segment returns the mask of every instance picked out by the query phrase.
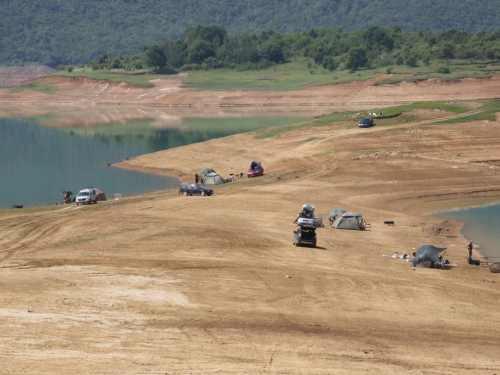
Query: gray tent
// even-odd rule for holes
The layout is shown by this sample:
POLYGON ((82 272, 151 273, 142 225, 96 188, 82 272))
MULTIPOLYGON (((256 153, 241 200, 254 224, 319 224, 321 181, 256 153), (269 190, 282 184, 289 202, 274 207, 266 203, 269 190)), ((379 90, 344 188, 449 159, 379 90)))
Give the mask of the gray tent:
POLYGON ((214 172, 206 174, 203 178, 203 184, 206 185, 215 185, 222 184, 226 183, 226 180, 221 177, 220 175, 215 172, 214 172))
POLYGON ((415 268, 417 264, 427 262, 429 267, 432 262, 437 263, 441 263, 441 260, 439 258, 439 254, 447 248, 439 248, 432 245, 423 245, 416 252, 412 263, 415 268))
POLYGON ((330 227, 340 229, 361 230, 365 229, 364 221, 361 214, 350 212, 346 212, 337 218, 330 227))
POLYGON ((200 175, 206 175, 210 173, 214 173, 216 171, 211 168, 206 168, 204 169, 200 172, 200 175))

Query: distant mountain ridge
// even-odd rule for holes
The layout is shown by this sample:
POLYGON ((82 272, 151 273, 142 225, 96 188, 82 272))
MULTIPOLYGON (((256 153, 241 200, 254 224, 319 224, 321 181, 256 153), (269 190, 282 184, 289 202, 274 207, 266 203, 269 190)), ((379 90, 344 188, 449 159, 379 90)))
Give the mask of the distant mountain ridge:
POLYGON ((0 5, 0 65, 19 65, 37 63, 55 67, 60 64, 76 65, 90 61, 105 53, 111 56, 138 52, 144 47, 167 40, 178 38, 187 27, 199 25, 222 25, 230 34, 253 33, 271 29, 284 33, 298 32, 321 27, 336 29, 341 28, 347 31, 367 28, 371 26, 391 27, 397 25, 405 31, 419 30, 440 31, 452 28, 472 33, 497 30, 500 26, 500 0, 408 0, 404 2, 396 0, 208 0, 50 0, 1 0, 0 5))

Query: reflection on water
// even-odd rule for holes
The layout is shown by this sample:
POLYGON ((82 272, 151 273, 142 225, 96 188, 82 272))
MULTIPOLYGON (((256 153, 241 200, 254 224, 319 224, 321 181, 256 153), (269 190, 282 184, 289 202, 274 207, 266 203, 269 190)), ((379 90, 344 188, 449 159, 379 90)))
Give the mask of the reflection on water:
MULTIPOLYGON (((272 126, 287 124, 301 120, 301 118, 289 117, 253 117, 249 118, 185 118, 174 128, 162 128, 147 121, 138 121, 127 124, 115 124, 103 126, 76 128, 63 131, 68 134, 82 135, 96 139, 107 145, 114 144, 124 145, 129 144, 141 145, 146 149, 142 154, 205 141, 211 139, 219 138, 234 134, 247 132, 272 126)), ((125 155, 128 157, 137 155, 125 155)))
MULTIPOLYGON (((465 224, 462 233, 469 240, 473 240, 476 244, 480 244, 481 248, 478 250, 487 257, 489 261, 496 262, 500 261, 500 233, 498 228, 500 228, 500 204, 494 205, 439 213, 432 216, 434 216, 456 220, 465 224)), ((463 252, 466 257, 465 242, 463 252)))
POLYGON ((127 158, 161 150, 195 143, 270 126, 294 122, 297 118, 267 118, 183 119, 179 129, 158 128, 145 121, 125 125, 121 124, 88 128, 79 128, 60 130, 42 127, 24 120, 15 119, 0 119, 0 208, 7 208, 16 205, 32 206, 39 204, 51 204, 62 201, 59 191, 70 190, 74 193, 87 186, 94 186, 105 192, 110 200, 116 192, 127 196, 174 187, 179 182, 175 178, 141 173, 115 168, 107 168, 107 164, 119 162, 127 158))

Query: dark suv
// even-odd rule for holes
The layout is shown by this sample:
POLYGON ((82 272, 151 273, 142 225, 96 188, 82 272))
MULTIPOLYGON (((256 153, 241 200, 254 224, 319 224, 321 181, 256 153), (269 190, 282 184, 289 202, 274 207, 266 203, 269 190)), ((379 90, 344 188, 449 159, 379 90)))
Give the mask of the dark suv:
POLYGON ((293 244, 296 246, 308 245, 316 248, 317 243, 316 228, 312 226, 299 226, 298 230, 294 231, 293 244))
POLYGON ((179 189, 179 194, 183 194, 185 196, 199 195, 203 196, 207 195, 208 196, 212 195, 215 192, 211 189, 207 188, 203 185, 199 184, 182 184, 179 189))
POLYGON ((361 119, 359 123, 359 127, 361 128, 365 128, 370 127, 374 125, 373 118, 371 117, 366 117, 362 119, 361 119))

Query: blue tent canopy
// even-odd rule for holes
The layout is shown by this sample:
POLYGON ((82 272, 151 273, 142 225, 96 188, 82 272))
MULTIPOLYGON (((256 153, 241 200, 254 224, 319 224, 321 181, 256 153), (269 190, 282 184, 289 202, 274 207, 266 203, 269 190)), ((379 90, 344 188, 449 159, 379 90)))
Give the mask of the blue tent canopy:
POLYGON ((328 216, 335 216, 337 215, 346 213, 348 211, 346 211, 342 209, 338 208, 333 210, 328 213, 328 216))
POLYGON ((422 245, 416 252, 412 263, 414 267, 418 264, 424 262, 431 262, 440 263, 441 261, 438 255, 447 248, 439 248, 432 245, 422 245))

